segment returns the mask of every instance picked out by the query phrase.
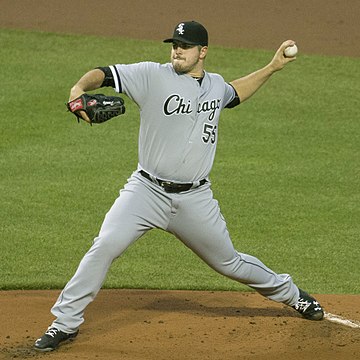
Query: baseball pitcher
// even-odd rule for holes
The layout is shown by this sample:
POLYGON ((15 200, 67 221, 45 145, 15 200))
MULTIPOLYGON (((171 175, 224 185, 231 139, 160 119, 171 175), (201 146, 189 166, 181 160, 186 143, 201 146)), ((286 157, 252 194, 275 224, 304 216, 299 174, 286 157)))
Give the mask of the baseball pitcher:
MULTIPOLYGON (((156 228, 165 230, 180 240, 214 270, 234 280, 247 285, 269 299, 291 306, 307 319, 321 320, 325 312, 314 298, 297 287, 289 274, 277 274, 255 257, 237 251, 234 247, 217 201, 213 197, 209 175, 213 164, 218 138, 218 129, 221 110, 236 107, 249 98, 276 72, 296 59, 284 56, 284 49, 296 43, 289 39, 281 45, 268 65, 248 75, 228 83, 218 74, 205 72, 205 61, 208 51, 208 34, 204 26, 194 21, 185 21, 176 25, 172 36, 163 42, 171 44, 170 63, 145 62, 130 64, 118 64, 96 68, 86 73, 71 89, 68 107, 77 117, 91 123, 99 117, 102 122, 124 112, 123 101, 115 101, 118 105, 117 109, 103 110, 108 115, 94 116, 98 105, 82 96, 87 92, 110 86, 118 93, 124 94, 138 105, 140 116, 140 127, 138 141, 138 165, 105 217, 98 235, 80 263, 75 274, 65 287, 51 310, 56 319, 35 343, 35 348, 40 351, 50 351, 56 349, 61 342, 75 339, 84 320, 84 312, 87 306, 97 295, 114 260, 122 255, 127 248, 149 230, 156 228), (95 110, 88 111, 86 105, 95 106, 95 110)), ((105 109, 110 100, 101 103, 105 109)))

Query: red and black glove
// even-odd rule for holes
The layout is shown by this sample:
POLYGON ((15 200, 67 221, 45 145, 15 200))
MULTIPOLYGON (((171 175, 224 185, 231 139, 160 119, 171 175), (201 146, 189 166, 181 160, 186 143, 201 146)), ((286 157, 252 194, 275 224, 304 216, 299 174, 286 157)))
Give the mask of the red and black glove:
POLYGON ((79 123, 79 118, 88 122, 87 119, 82 116, 81 112, 84 111, 90 120, 90 124, 95 123, 102 123, 111 119, 112 118, 125 113, 125 106, 124 101, 121 97, 113 96, 108 96, 101 94, 89 94, 85 93, 75 99, 68 102, 67 105, 68 110, 74 114, 77 118, 79 123))

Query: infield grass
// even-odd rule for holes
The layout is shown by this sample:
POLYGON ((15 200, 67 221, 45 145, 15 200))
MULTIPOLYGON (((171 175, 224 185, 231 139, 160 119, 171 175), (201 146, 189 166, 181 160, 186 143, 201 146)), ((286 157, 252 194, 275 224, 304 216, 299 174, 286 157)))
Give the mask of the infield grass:
MULTIPOLYGON (((235 109, 222 112, 218 150, 211 177, 215 196, 219 201, 235 246, 240 251, 255 255, 276 271, 290 273, 298 285, 314 293, 360 293, 359 277, 360 190, 360 84, 359 59, 299 55, 298 60, 276 75, 251 99, 235 109)), ((90 127, 84 123, 77 124, 65 107, 70 88, 82 74, 92 68, 120 62, 129 63, 145 60, 168 62, 169 46, 157 42, 21 31, 0 30, 1 91, 0 194, 1 199, 0 268, 0 289, 39 288, 62 288, 76 270, 77 265, 97 234, 103 218, 137 163, 137 135, 139 119, 137 107, 126 98, 127 111, 125 115, 102 125, 90 127)), ((105 287, 127 288, 249 290, 248 288, 216 274, 172 236, 160 230, 153 230, 142 238, 114 263, 108 275, 105 287)), ((207 71, 220 73, 229 81, 260 68, 271 59, 273 52, 211 47, 207 61, 207 71)), ((105 93, 114 94, 110 88, 105 93)))

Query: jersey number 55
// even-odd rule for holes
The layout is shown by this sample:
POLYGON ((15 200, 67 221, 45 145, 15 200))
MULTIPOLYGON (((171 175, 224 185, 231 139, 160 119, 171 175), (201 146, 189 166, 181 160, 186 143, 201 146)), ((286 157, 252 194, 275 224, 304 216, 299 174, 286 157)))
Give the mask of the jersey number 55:
POLYGON ((204 126, 203 130, 203 134, 202 138, 203 142, 207 144, 207 143, 211 142, 211 144, 215 144, 216 140, 216 131, 217 127, 218 126, 207 123, 205 123, 204 126))

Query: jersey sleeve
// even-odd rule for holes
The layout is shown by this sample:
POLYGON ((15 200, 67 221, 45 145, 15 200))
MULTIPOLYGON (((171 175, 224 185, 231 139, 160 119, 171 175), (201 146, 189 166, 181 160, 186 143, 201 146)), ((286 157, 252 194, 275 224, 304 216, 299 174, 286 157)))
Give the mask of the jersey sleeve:
POLYGON ((148 95, 150 76, 151 78, 152 69, 155 65, 155 63, 147 62, 141 62, 143 63, 127 64, 121 64, 113 65, 109 66, 114 78, 114 88, 116 92, 125 94, 136 103, 139 105, 143 103, 148 95))
POLYGON ((225 108, 232 108, 240 104, 240 99, 236 91, 232 85, 227 83, 225 83, 225 93, 224 100, 225 108))

